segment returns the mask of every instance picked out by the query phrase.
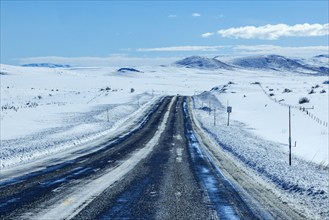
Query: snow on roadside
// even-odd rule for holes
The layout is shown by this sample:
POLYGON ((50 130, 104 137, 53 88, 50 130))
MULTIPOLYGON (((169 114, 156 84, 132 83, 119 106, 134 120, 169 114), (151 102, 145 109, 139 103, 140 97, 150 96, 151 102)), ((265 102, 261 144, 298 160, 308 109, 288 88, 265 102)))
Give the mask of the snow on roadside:
POLYGON ((208 74, 201 75, 193 71, 171 67, 141 67, 142 73, 117 73, 118 68, 110 67, 56 68, 52 69, 48 68, 20 67, 1 64, 1 72, 6 74, 1 75, 1 122, 0 126, 1 146, 0 168, 5 169, 24 163, 33 162, 37 158, 65 153, 70 149, 76 149, 84 142, 93 140, 111 131, 116 133, 123 132, 122 126, 133 120, 126 121, 127 117, 132 118, 137 112, 148 111, 144 104, 150 106, 159 96, 181 94, 189 95, 194 93, 196 88, 202 89, 211 87, 217 74, 211 73, 201 83, 199 79, 208 74), (109 121, 107 117, 107 110, 109 114, 109 121))
MULTIPOLYGON (((218 91, 206 92, 193 97, 195 104, 194 114, 204 130, 217 142, 220 147, 234 158, 241 164, 253 170, 253 174, 263 179, 271 185, 275 185, 277 195, 290 203, 295 205, 297 209, 317 219, 328 219, 329 214, 328 207, 329 200, 328 177, 328 167, 294 156, 293 155, 292 166, 288 166, 288 148, 286 144, 264 138, 255 128, 257 124, 248 123, 246 121, 236 120, 234 112, 239 111, 236 106, 241 106, 237 102, 233 102, 236 104, 231 117, 230 126, 227 126, 227 119, 226 106, 220 96, 225 96, 224 100, 228 97, 219 93, 220 87, 218 91), (216 106, 216 126, 214 126, 214 118, 213 111, 209 113, 207 108, 198 108, 203 104, 205 106, 211 103, 212 107, 216 106)), ((272 116, 275 120, 276 118, 272 111, 272 116)), ((246 97, 251 95, 250 90, 246 97)), ((260 115, 260 122, 263 118, 260 115)))
MULTIPOLYGON (((76 187, 67 195, 58 202, 52 205, 50 208, 43 212, 39 213, 29 213, 28 215, 33 215, 32 219, 52 219, 56 218, 63 219, 68 219, 72 218, 84 208, 97 196, 107 188, 114 183, 119 180, 128 173, 131 169, 135 167, 137 163, 147 156, 157 144, 162 133, 166 126, 170 111, 175 100, 176 99, 172 99, 169 105, 168 110, 165 114, 163 119, 160 124, 155 134, 149 142, 145 146, 145 147, 133 153, 131 157, 121 163, 121 164, 114 168, 110 168, 110 170, 105 171, 103 175, 96 179, 91 181, 82 187, 85 189, 82 192, 81 187, 76 187), (70 203, 64 202, 66 201, 70 201, 70 203)), ((28 219, 32 216, 24 216, 23 219, 28 219)))
POLYGON ((62 124, 53 128, 43 130, 39 132, 33 133, 20 138, 2 140, 1 166, 4 168, 23 164, 41 158, 61 152, 74 147, 78 148, 82 144, 96 139, 109 134, 109 133, 114 131, 119 127, 124 125, 130 119, 139 112, 147 110, 159 97, 154 97, 149 94, 144 94, 140 96, 140 104, 136 105, 136 100, 118 105, 102 105, 95 107, 90 112, 75 112, 67 113, 63 119, 62 124), (109 117, 109 121, 107 121, 107 114, 109 117))
MULTIPOLYGON (((287 145, 289 133, 288 124, 288 105, 292 106, 291 110, 292 144, 297 146, 292 149, 293 156, 327 166, 329 162, 329 148, 328 111, 329 104, 328 93, 318 93, 323 89, 328 90, 328 85, 320 84, 326 77, 317 77, 289 76, 285 75, 284 78, 269 76, 260 79, 261 86, 253 83, 255 79, 236 79, 229 84, 223 85, 223 92, 216 88, 212 91, 212 100, 208 100, 206 96, 203 102, 203 106, 212 108, 212 102, 219 102, 226 106, 228 102, 233 108, 231 118, 245 124, 256 135, 265 139, 281 143, 287 145), (299 98, 304 96, 310 99, 310 103, 298 104, 299 98), (320 87, 316 89, 317 93, 308 95, 308 91, 316 85, 320 87), (284 92, 285 89, 290 89, 292 92, 284 92), (299 109, 305 107, 305 112, 299 109), (308 80, 307 84, 304 80, 308 80)), ((202 101, 198 101, 197 107, 202 106, 202 101)))
POLYGON ((135 91, 133 82, 127 83, 127 78, 113 74, 113 69, 86 68, 81 70, 71 69, 30 68, 5 65, 1 65, 1 71, 7 74, 1 76, 1 145, 0 169, 8 168, 30 162, 71 149, 77 148, 82 144, 91 141, 115 131, 132 121, 133 117, 147 110, 160 97, 141 90, 135 91))

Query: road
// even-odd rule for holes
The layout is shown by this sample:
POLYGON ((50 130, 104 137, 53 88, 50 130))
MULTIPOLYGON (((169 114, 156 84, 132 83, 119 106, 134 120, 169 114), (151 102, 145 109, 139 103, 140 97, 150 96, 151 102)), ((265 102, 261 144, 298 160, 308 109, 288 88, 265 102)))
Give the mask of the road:
POLYGON ((8 178, 0 183, 0 215, 2 219, 271 219, 271 215, 261 208, 256 208, 248 202, 235 185, 226 178, 208 153, 203 149, 202 144, 195 133, 190 116, 186 97, 166 97, 149 112, 138 127, 130 132, 103 143, 99 150, 62 163, 52 165, 37 171, 13 178, 8 178))

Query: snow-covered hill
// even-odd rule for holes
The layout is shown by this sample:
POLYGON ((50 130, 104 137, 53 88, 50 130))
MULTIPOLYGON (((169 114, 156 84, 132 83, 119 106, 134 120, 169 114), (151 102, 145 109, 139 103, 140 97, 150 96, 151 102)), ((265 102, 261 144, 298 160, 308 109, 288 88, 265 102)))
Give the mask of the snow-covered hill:
POLYGON ((270 70, 281 71, 285 71, 305 73, 325 75, 329 75, 329 68, 324 66, 312 65, 303 61, 299 59, 293 59, 278 55, 262 55, 258 56, 253 56, 238 58, 231 60, 230 63, 241 68, 255 69, 270 70))
POLYGON ((324 54, 320 54, 322 55, 315 56, 311 58, 307 59, 303 59, 302 61, 310 65, 321 67, 324 67, 329 68, 329 55, 324 54))
POLYGON ((134 68, 121 68, 116 71, 118 72, 124 73, 129 72, 141 72, 141 71, 134 68))
POLYGON ((54 68, 68 68, 72 66, 65 64, 61 64, 45 63, 32 63, 30 64, 24 64, 21 66, 26 67, 39 67, 54 68))
POLYGON ((321 55, 314 56, 314 58, 329 58, 329 54, 319 54, 321 55))
POLYGON ((229 70, 233 69, 231 66, 225 63, 213 58, 208 58, 197 56, 192 56, 175 62, 175 65, 179 67, 194 68, 211 70, 224 69, 229 70))

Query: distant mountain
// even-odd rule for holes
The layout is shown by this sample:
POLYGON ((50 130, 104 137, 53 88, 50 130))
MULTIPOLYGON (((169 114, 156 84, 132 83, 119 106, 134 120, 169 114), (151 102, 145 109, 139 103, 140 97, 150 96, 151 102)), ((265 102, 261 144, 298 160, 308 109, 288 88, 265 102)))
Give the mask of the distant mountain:
POLYGON ((280 69, 287 69, 289 70, 303 67, 302 65, 294 60, 286 58, 282 56, 276 55, 263 55, 261 56, 254 56, 239 58, 233 60, 232 64, 237 66, 246 68, 267 69, 271 69, 275 70, 280 69))
POLYGON ((25 64, 21 66, 28 67, 39 67, 54 68, 68 68, 72 66, 68 65, 56 64, 50 63, 33 63, 29 64, 25 64))
POLYGON ((329 55, 323 54, 315 56, 314 56, 310 58, 303 58, 299 59, 299 62, 302 64, 307 65, 305 66, 318 67, 320 69, 328 70, 329 68, 329 55))
POLYGON ((225 69, 229 70, 233 69, 231 66, 225 63, 213 58, 208 58, 197 56, 192 56, 175 62, 175 65, 182 67, 190 68, 207 69, 213 70, 220 69, 225 69))
POLYGON ((322 54, 320 55, 314 56, 314 58, 329 58, 329 54, 322 54))
POLYGON ((322 74, 326 75, 329 74, 329 69, 326 67, 320 66, 313 66, 309 64, 304 64, 301 60, 293 59, 278 55, 263 55, 259 56, 252 56, 240 58, 233 59, 230 64, 243 68, 258 69, 269 70, 284 71, 299 72, 303 73, 322 74))
POLYGON ((133 68, 121 68, 116 71, 118 72, 124 73, 129 72, 142 72, 138 70, 133 68))

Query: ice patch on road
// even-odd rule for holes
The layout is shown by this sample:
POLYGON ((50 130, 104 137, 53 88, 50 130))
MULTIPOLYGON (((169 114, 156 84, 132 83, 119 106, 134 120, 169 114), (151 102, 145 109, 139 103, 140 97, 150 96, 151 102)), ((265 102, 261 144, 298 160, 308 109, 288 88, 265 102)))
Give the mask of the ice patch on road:
POLYGON ((232 184, 219 170, 213 162, 210 156, 205 152, 201 148, 200 143, 196 136, 192 127, 192 122, 189 115, 187 105, 185 100, 183 106, 185 121, 185 132, 188 144, 189 153, 192 159, 192 168, 195 173, 197 178, 201 185, 204 190, 205 196, 209 198, 210 204, 212 206, 216 209, 218 218, 221 219, 240 219, 240 214, 241 216, 255 217, 254 213, 250 209, 245 201, 243 201, 239 195, 239 192, 234 188, 232 184))
POLYGON ((177 134, 179 135, 175 135, 174 138, 178 140, 182 140, 182 139, 181 135, 177 134))
POLYGON ((176 156, 176 161, 180 163, 182 162, 182 158, 183 150, 185 150, 181 147, 177 147, 176 149, 176 153, 177 157, 176 156))

